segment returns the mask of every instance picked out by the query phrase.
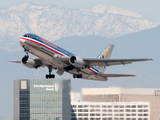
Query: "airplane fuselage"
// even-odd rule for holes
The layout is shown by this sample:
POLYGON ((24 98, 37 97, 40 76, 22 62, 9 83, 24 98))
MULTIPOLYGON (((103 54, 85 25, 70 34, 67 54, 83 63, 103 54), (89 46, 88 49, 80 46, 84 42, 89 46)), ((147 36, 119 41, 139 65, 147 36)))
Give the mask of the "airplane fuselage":
POLYGON ((91 68, 86 68, 82 69, 79 71, 73 66, 68 66, 68 64, 60 60, 59 58, 70 58, 70 57, 75 55, 71 53, 52 43, 36 35, 33 34, 29 35, 25 35, 19 38, 21 39, 19 40, 21 45, 25 50, 26 51, 40 58, 41 60, 45 61, 46 64, 50 65, 55 69, 63 70, 72 74, 77 74, 78 71, 81 74, 83 74, 83 78, 98 80, 102 80, 106 81, 108 79, 105 77, 98 76, 102 73, 101 72, 98 68, 99 67, 94 66, 91 68))

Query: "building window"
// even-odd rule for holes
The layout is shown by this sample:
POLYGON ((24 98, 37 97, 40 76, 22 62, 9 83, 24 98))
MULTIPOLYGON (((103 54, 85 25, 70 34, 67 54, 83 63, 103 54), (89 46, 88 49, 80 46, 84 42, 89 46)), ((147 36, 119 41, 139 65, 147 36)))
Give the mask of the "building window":
POLYGON ((144 120, 148 120, 148 118, 144 118, 144 120))
POLYGON ((112 106, 110 105, 108 105, 108 108, 112 108, 112 106))
POLYGON ((103 112, 107 112, 107 110, 105 109, 102 110, 103 112))
POLYGON ((88 109, 84 109, 84 112, 88 112, 88 109))
POLYGON ((72 108, 76 108, 76 105, 72 105, 72 108))
POLYGON ((148 114, 144 114, 144 116, 148 116, 148 114))
POLYGON ((96 109, 97 112, 100 112, 100 109, 96 109))
POLYGON ((104 105, 103 104, 102 108, 106 108, 108 106, 104 105))
POLYGON ((132 105, 132 108, 136 108, 136 105, 132 105))
POLYGON ((88 106, 89 105, 84 105, 84 108, 87 108, 88 106))
POLYGON ((126 108, 130 108, 130 105, 127 105, 126 108))
POLYGON ((139 109, 138 112, 142 112, 142 109, 139 109))
POLYGON ((144 105, 144 108, 148 108, 148 106, 146 105, 144 105))
POLYGON ((77 120, 77 118, 71 118, 71 120, 77 120))
POLYGON ((71 116, 76 116, 76 114, 74 113, 72 113, 71 116))
POLYGON ((123 104, 122 106, 121 104, 120 108, 124 108, 123 104))
POLYGON ((90 114, 90 116, 95 116, 95 114, 90 114))
POLYGON ((96 114, 96 116, 100 116, 100 114, 96 114))
POLYGON ((132 112, 136 112, 135 108, 133 111, 132 109, 132 112))
POLYGON ((82 109, 78 109, 78 112, 83 112, 82 109))
POLYGON ((82 105, 78 105, 78 108, 83 108, 83 106, 82 105))
POLYGON ((124 112, 124 110, 120 109, 119 112, 124 112))
POLYGON ((114 105, 114 108, 118 108, 117 104, 115 107, 114 105))
POLYGON ((78 116, 83 116, 83 114, 79 113, 78 116))
POLYGON ((148 112, 147 108, 146 110, 145 108, 144 112, 148 112))
POLYGON ((96 106, 92 105, 89 107, 93 108, 96 106))
POLYGON ((95 106, 99 108, 100 106, 101 105, 97 105, 95 106))
POLYGON ((118 112, 118 110, 114 110, 114 112, 118 112))
POLYGON ((130 112, 130 109, 126 109, 126 112, 130 112))
POLYGON ((102 120, 107 120, 107 118, 102 118, 102 120))
POLYGON ((91 108, 90 112, 94 112, 96 110, 92 109, 91 108))
POLYGON ((109 109, 108 112, 112 112, 112 109, 109 109))
POLYGON ((142 105, 138 105, 138 108, 142 108, 142 105))

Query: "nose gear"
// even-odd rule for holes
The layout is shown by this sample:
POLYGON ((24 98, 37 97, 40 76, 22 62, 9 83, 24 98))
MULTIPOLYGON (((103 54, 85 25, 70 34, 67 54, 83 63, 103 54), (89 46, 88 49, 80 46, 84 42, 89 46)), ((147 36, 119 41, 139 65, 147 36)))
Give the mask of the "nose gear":
POLYGON ((49 74, 49 76, 47 73, 46 78, 47 79, 55 78, 55 76, 56 75, 52 74, 51 73, 53 69, 51 65, 48 66, 49 74))

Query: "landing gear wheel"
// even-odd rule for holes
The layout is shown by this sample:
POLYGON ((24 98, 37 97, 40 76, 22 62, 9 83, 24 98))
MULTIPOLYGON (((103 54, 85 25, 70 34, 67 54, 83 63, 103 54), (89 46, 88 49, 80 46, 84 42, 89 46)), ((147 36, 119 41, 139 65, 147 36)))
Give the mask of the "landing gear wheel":
POLYGON ((49 75, 46 75, 46 79, 50 78, 49 77, 49 75))
POLYGON ((53 74, 52 73, 51 78, 55 78, 55 75, 53 74))
POLYGON ((75 74, 74 73, 73 78, 77 78, 77 75, 75 74))
POLYGON ((47 79, 50 78, 48 79, 55 78, 55 75, 54 74, 50 75, 52 74, 48 75, 46 75, 46 79, 47 79))
POLYGON ((53 69, 51 65, 48 66, 49 74, 50 75, 46 75, 46 79, 47 79, 50 78, 48 79, 55 78, 55 76, 56 75, 52 74, 51 73, 53 69))
POLYGON ((74 73, 73 78, 82 78, 82 74, 75 74, 74 73))

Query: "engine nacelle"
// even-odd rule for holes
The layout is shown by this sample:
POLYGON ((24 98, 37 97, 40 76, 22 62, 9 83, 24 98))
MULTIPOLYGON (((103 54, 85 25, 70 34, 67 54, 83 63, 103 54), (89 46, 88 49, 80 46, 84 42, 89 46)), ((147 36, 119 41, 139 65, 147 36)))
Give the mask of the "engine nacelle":
POLYGON ((21 63, 25 66, 29 68, 38 68, 35 66, 37 66, 34 60, 34 59, 27 57, 29 56, 24 56, 21 61, 21 63))
POLYGON ((76 56, 72 56, 69 60, 70 64, 71 64, 76 67, 83 68, 85 68, 86 65, 82 58, 76 56))

